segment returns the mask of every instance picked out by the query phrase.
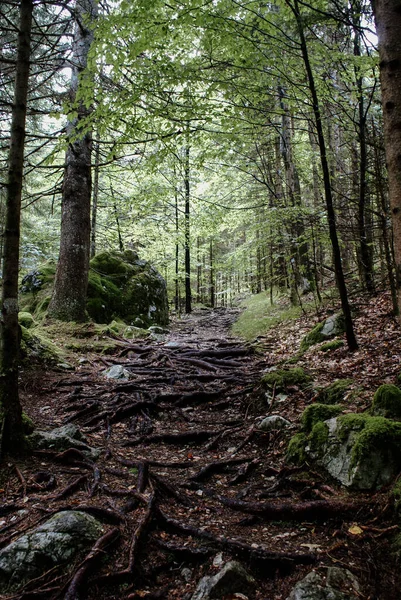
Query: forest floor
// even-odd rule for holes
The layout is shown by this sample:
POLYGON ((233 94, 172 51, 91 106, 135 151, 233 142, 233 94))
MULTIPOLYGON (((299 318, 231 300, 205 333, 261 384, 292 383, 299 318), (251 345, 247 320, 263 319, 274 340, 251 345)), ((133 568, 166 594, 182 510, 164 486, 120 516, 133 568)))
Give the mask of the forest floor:
MULTIPOLYGON (((301 468, 286 464, 285 453, 290 437, 298 431, 301 413, 314 397, 313 389, 302 390, 294 385, 286 399, 279 398, 269 407, 259 381, 264 371, 295 356, 303 335, 319 320, 313 313, 280 325, 250 344, 230 336, 230 328, 240 309, 195 312, 189 317, 174 320, 169 334, 135 342, 123 340, 114 355, 87 354, 72 373, 34 368, 23 372, 21 386, 24 409, 39 428, 52 428, 67 423, 77 424, 92 447, 102 450, 99 459, 93 463, 78 451, 57 452, 43 451, 17 463, 9 461, 3 482, 0 547, 57 511, 67 508, 85 510, 102 520, 106 530, 117 528, 120 538, 103 550, 107 556, 84 581, 80 597, 90 600, 147 598, 190 599, 201 576, 217 573, 223 563, 236 557, 258 581, 255 594, 226 596, 254 600, 285 600, 295 583, 313 569, 336 566, 349 568, 361 581, 361 599, 394 600, 399 597, 399 566, 392 546, 398 529, 388 488, 375 493, 348 492, 311 464, 301 468), (258 420, 269 414, 280 414, 294 424, 290 429, 265 433, 254 428, 258 420), (128 381, 108 380, 104 375, 105 367, 119 363, 132 373, 128 381)), ((355 322, 360 349, 350 354, 345 346, 327 354, 311 348, 297 363, 312 375, 316 387, 340 378, 353 378, 355 393, 349 395, 349 411, 363 411, 369 406, 375 389, 384 382, 394 383, 400 370, 400 328, 391 315, 388 296, 381 295, 371 300, 359 300, 355 322)), ((79 564, 48 573, 8 598, 64 598, 79 564)))

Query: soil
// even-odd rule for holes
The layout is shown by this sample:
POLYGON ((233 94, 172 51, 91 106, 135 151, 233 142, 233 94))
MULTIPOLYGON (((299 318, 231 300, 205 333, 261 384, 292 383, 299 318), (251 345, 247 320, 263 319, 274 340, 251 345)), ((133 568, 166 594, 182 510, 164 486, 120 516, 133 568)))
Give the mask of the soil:
MULTIPOLYGON (((53 428, 69 422, 77 424, 91 446, 102 451, 95 464, 78 452, 38 452, 18 462, 9 460, 3 469, 0 548, 56 511, 67 508, 95 511, 107 531, 118 528, 101 550, 102 560, 80 579, 73 579, 82 563, 64 566, 25 586, 14 598, 65 598, 69 586, 76 598, 92 600, 145 598, 190 599, 201 576, 216 574, 229 559, 238 559, 257 580, 256 592, 225 597, 273 600, 286 599, 295 583, 314 568, 319 571, 329 566, 346 567, 360 579, 362 599, 393 600, 399 598, 398 565, 392 543, 398 528, 388 488, 374 493, 349 492, 312 465, 293 467, 284 460, 289 438, 298 431, 301 412, 314 398, 314 389, 291 388, 286 399, 276 397, 269 405, 259 380, 264 371, 296 354, 301 338, 322 316, 309 314, 295 323, 285 323, 251 344, 232 337, 228 331, 239 309, 222 309, 196 312, 173 322, 169 334, 134 343, 125 339, 115 356, 86 355, 72 373, 36 366, 22 373, 21 392, 24 409, 39 428, 53 428), (255 426, 267 414, 280 414, 293 424, 289 429, 264 433, 255 426), (112 364, 121 364, 131 373, 129 381, 107 380, 103 371, 112 364)), ((395 381, 399 371, 400 343, 399 326, 391 316, 388 297, 383 294, 372 301, 360 301, 355 322, 360 349, 352 354, 344 347, 327 354, 311 349, 297 362, 313 376, 315 385, 323 385, 341 377, 352 377, 357 393, 351 396, 349 410, 366 410, 378 384, 395 381)))

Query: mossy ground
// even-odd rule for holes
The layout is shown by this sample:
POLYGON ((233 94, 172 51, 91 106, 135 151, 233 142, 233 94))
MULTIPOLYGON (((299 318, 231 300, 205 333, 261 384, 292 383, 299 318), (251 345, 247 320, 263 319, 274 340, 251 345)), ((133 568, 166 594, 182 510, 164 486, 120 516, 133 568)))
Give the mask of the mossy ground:
POLYGON ((296 367, 291 369, 277 369, 266 374, 262 378, 262 384, 267 387, 274 388, 278 391, 285 391, 292 386, 298 386, 304 388, 311 384, 312 379, 301 367, 296 367))
POLYGON ((317 394, 317 401, 321 404, 337 404, 342 402, 350 390, 353 380, 351 379, 339 379, 324 388, 320 389, 317 394))

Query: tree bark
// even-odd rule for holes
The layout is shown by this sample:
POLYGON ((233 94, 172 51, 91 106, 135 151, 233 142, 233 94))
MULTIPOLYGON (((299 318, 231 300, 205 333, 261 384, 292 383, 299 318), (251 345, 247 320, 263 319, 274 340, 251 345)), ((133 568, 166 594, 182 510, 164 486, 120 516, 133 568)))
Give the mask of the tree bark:
MULTIPOLYGON (((83 135, 79 135, 79 126, 90 113, 91 109, 81 102, 77 108, 77 116, 68 122, 67 129, 68 148, 65 159, 64 176, 62 199, 62 212, 60 250, 53 294, 48 311, 49 316, 65 321, 74 321, 81 322, 87 320, 86 305, 86 297, 88 281, 90 248, 91 170, 92 133, 88 132, 83 135)), ((92 25, 97 16, 97 0, 77 0, 75 8, 76 25, 74 34, 72 68, 70 94, 71 102, 75 101, 78 89, 80 76, 87 66, 88 55, 93 37, 92 25)))
POLYGON ((184 185, 185 183, 185 312, 188 314, 192 312, 191 280, 190 239, 190 152, 189 141, 187 138, 187 144, 185 148, 184 185))
POLYGON ((27 104, 31 47, 31 37, 33 6, 33 0, 20 0, 20 20, 15 82, 14 100, 12 112, 11 137, 9 156, 6 208, 6 218, 4 236, 2 307, 0 330, 0 401, 2 414, 1 451, 16 455, 22 448, 23 444, 22 408, 19 400, 18 379, 19 347, 18 302, 18 281, 21 203, 23 176, 24 148, 26 129, 27 104))
POLYGON ((401 314, 401 34, 401 0, 371 0, 376 22, 376 26, 379 43, 380 73, 386 157, 388 173, 390 209, 392 216, 394 243, 398 314, 401 314))
POLYGON ((293 4, 287 0, 287 2, 292 10, 297 23, 301 49, 308 80, 309 87, 312 99, 313 111, 315 118, 316 127, 324 184, 325 196, 330 238, 332 246, 335 271, 337 285, 339 292, 345 323, 346 337, 348 346, 351 351, 358 349, 358 344, 355 336, 345 280, 342 265, 340 247, 337 232, 336 220, 331 185, 329 166, 327 158, 327 151, 323 128, 322 119, 319 101, 305 37, 302 18, 299 9, 298 0, 294 0, 293 4))

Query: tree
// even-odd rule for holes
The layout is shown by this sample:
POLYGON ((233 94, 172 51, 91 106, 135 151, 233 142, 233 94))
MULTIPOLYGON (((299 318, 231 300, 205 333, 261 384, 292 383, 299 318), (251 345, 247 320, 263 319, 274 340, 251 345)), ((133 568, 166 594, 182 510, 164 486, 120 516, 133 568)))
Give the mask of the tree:
POLYGON ((375 16, 377 32, 379 42, 380 74, 386 156, 388 174, 389 196, 393 227, 396 279, 398 302, 398 314, 401 314, 401 125, 401 41, 400 37, 401 25, 401 4, 399 0, 373 0, 372 4, 375 16))
POLYGON ((97 16, 97 0, 77 0, 75 8, 76 23, 74 36, 70 96, 71 102, 78 104, 69 118, 67 129, 68 148, 66 152, 62 197, 62 214, 59 258, 57 268, 53 294, 48 311, 49 316, 60 320, 81 322, 86 320, 86 297, 88 281, 90 250, 91 169, 92 138, 91 131, 80 132, 82 123, 92 109, 86 101, 77 99, 80 78, 87 66, 90 47, 93 40, 93 23, 97 16))
POLYGON ((20 449, 23 436, 22 411, 19 399, 18 386, 19 342, 18 313, 18 278, 21 204, 23 177, 24 147, 26 128, 27 105, 30 61, 33 6, 33 0, 20 0, 20 23, 18 35, 18 46, 15 79, 15 86, 12 116, 6 206, 6 222, 4 236, 2 307, 2 314, 0 334, 0 398, 2 414, 1 448, 3 452, 17 453, 20 449))

